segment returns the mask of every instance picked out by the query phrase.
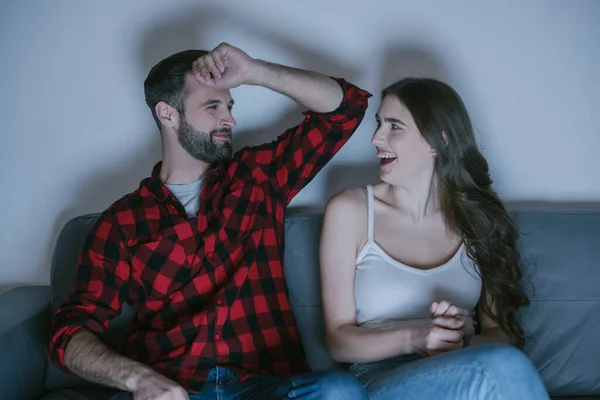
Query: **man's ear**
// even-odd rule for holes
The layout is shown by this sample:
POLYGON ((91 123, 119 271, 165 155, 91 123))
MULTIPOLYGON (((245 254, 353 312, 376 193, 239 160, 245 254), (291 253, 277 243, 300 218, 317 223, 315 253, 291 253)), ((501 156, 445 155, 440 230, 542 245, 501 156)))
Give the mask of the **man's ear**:
POLYGON ((155 107, 155 112, 161 124, 167 127, 176 128, 179 124, 179 113, 172 107, 164 101, 159 101, 155 107))

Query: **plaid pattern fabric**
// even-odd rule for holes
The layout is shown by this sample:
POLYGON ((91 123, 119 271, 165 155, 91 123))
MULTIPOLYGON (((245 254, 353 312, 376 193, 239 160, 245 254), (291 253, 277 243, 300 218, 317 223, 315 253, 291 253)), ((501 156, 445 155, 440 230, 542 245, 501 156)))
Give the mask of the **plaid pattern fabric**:
POLYGON ((70 374, 64 363, 64 351, 69 339, 84 328, 101 335, 108 329, 110 319, 119 314, 124 301, 137 310, 137 317, 130 329, 121 354, 144 363, 189 389, 200 390, 210 368, 215 365, 228 366, 243 380, 255 372, 281 376, 304 372, 308 369, 287 294, 282 263, 284 246, 284 208, 304 186, 308 184, 349 139, 364 117, 370 94, 340 78, 335 78, 345 93, 338 109, 330 113, 305 112, 303 122, 285 132, 271 143, 241 149, 230 159, 208 169, 196 218, 187 218, 184 208, 159 180, 160 162, 156 165, 151 176, 141 182, 139 189, 118 200, 103 213, 92 230, 81 253, 76 281, 71 292, 54 315, 52 323, 53 334, 46 353, 53 364, 70 374))

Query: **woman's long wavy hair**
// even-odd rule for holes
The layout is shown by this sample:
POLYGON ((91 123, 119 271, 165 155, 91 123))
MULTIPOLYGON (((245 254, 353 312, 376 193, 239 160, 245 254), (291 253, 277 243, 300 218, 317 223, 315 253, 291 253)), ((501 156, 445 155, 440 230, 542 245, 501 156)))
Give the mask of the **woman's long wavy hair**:
POLYGON ((439 195, 441 208, 447 227, 463 238, 469 256, 479 267, 484 292, 491 300, 491 304, 482 297, 483 308, 520 349, 524 345, 525 334, 516 317, 517 308, 530 304, 529 300, 520 285, 522 275, 519 252, 516 245, 518 231, 515 223, 493 189, 487 161, 478 149, 471 121, 465 106, 456 91, 445 83, 430 78, 406 78, 393 84, 382 91, 382 99, 386 96, 394 96, 409 110, 422 136, 437 153, 435 164, 435 172, 439 181, 439 195), (496 314, 491 309, 492 303, 496 308, 496 314))

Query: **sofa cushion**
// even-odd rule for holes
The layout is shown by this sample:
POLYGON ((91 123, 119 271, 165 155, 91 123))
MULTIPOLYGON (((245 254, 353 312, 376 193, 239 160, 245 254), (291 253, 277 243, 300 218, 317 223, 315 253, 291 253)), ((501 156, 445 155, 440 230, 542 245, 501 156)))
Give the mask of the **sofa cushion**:
MULTIPOLYGON (((600 320, 598 311, 600 303, 600 211, 549 211, 514 211, 513 215, 522 234, 517 244, 522 254, 524 274, 523 286, 528 290, 531 300, 531 306, 519 311, 518 316, 528 338, 524 351, 537 367, 546 386, 552 395, 600 395, 600 346, 596 343, 600 335, 600 320)), ((296 316, 309 363, 314 370, 338 366, 329 355, 324 345, 322 306, 320 292, 318 250, 323 215, 315 214, 299 214, 286 217, 285 274, 293 310, 296 316)))
POLYGON ((337 368, 342 366, 334 361, 325 347, 319 264, 319 255, 318 250, 323 219, 321 214, 292 214, 287 217, 285 223, 285 236, 286 246, 284 256, 284 272, 291 305, 298 327, 309 365, 314 370, 337 368))
MULTIPOLYGON (((536 290, 530 292, 531 306, 520 311, 518 315, 529 338, 524 350, 536 365, 550 393, 554 395, 600 395, 600 369, 598 365, 600 347, 592 339, 600 337, 600 320, 598 316, 600 277, 600 246, 600 211, 521 211, 513 213, 522 234, 518 244, 524 263, 524 286, 528 280, 536 290)), ((299 213, 286 215, 284 267, 292 309, 296 318, 308 361, 314 370, 343 367, 333 360, 325 348, 319 274, 319 244, 323 215, 299 213)), ((75 276, 78 255, 87 234, 97 219, 98 213, 75 218, 66 224, 58 239, 52 263, 52 308, 56 308, 69 291, 75 276)), ((69 377, 50 364, 46 381, 47 388, 90 386, 84 380, 69 377)), ((135 314, 128 306, 112 324, 107 338, 117 346, 122 339, 125 327, 135 314)))
POLYGON ((530 295, 531 305, 518 313, 527 335, 531 337, 524 349, 538 369, 550 393, 554 395, 600 395, 600 322, 600 221, 600 210, 576 211, 546 211, 514 212, 521 234, 519 245, 524 268, 525 280, 531 283, 530 295))

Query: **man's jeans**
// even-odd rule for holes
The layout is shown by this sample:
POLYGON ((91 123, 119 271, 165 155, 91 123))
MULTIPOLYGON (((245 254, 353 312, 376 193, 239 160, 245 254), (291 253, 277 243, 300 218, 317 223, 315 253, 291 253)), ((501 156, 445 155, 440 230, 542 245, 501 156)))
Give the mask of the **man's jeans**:
POLYGON ((527 400, 550 399, 537 371, 525 354, 512 346, 499 344, 483 344, 464 348, 435 356, 424 358, 414 355, 401 357, 374 363, 352 365, 351 370, 367 387, 370 399, 385 400, 401 399, 406 400, 420 399, 487 400, 527 400))
MULTIPOLYGON (((200 394, 189 394, 190 400, 232 400, 236 399, 245 400, 268 400, 291 399, 314 400, 367 400, 367 393, 363 385, 351 374, 341 371, 311 372, 284 378, 268 376, 254 376, 243 382, 239 382, 234 374, 228 369, 224 367, 214 367, 210 372, 207 381, 200 394)), ((132 393, 122 392, 114 397, 113 400, 132 400, 132 393)))

